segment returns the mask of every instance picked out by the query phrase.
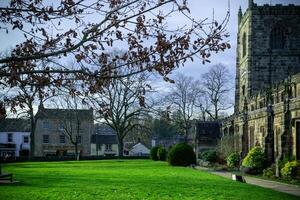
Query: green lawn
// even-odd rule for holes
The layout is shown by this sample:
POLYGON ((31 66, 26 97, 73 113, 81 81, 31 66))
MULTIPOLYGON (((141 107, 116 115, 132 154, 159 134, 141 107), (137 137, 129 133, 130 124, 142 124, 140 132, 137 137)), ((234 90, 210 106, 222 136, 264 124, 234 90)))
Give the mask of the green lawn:
POLYGON ((0 200, 15 199, 20 200, 31 199, 53 199, 57 200, 66 199, 116 199, 120 200, 125 199, 217 199, 239 199, 244 200, 253 199, 257 200, 262 199, 279 199, 277 200, 297 199, 299 198, 267 189, 236 182, 200 171, 188 168, 174 167, 169 166, 164 162, 156 162, 148 160, 107 160, 105 161, 56 162, 34 162, 6 164, 4 168, 5 172, 12 172, 16 178, 20 183, 12 185, 0 185, 0 200))

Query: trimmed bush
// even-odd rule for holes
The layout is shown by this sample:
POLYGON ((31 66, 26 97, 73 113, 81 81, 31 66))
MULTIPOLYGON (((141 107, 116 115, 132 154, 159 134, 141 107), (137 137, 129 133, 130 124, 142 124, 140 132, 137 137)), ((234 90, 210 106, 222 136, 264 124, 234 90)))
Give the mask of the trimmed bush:
POLYGON ((205 152, 201 153, 200 157, 205 161, 211 162, 214 163, 216 162, 218 157, 217 158, 217 154, 216 151, 210 150, 206 151, 203 151, 205 152))
POLYGON ((168 160, 169 164, 173 166, 188 166, 192 164, 196 164, 196 156, 191 146, 185 143, 179 143, 172 147, 173 148, 169 151, 168 160))
POLYGON ((290 161, 292 162, 287 162, 283 168, 281 170, 281 174, 284 178, 291 179, 296 178, 297 174, 298 171, 300 167, 300 163, 297 161, 290 161))
POLYGON ((153 147, 150 151, 150 158, 155 161, 158 161, 159 160, 157 154, 158 156, 158 151, 159 147, 157 146, 155 147, 153 147))
POLYGON ((165 148, 161 147, 159 147, 157 153, 158 160, 162 161, 166 161, 167 156, 167 152, 165 148))
POLYGON ((276 169, 275 165, 272 165, 272 166, 263 170, 263 176, 268 178, 272 178, 275 177, 276 169))
POLYGON ((238 167, 240 159, 239 154, 237 153, 232 153, 227 157, 226 162, 227 160, 227 166, 232 168, 234 167, 238 167))
MULTIPOLYGON (((256 147, 252 148, 244 159, 242 163, 242 168, 248 168, 251 172, 252 173, 250 174, 261 173, 265 166, 266 158, 263 149, 260 147, 256 147)), ((245 172, 247 173, 246 170, 245 172)))

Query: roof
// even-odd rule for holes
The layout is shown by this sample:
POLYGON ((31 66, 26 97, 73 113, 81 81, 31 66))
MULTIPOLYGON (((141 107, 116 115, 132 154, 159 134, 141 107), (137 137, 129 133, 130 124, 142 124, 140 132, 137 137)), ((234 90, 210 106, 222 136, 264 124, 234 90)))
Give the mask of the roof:
POLYGON ((109 135, 114 135, 116 134, 115 130, 114 130, 109 126, 106 124, 101 124, 99 123, 95 125, 95 132, 96 134, 109 135))
POLYGON ((118 143, 117 136, 115 135, 109 135, 97 134, 93 134, 91 138, 91 143, 96 144, 116 144, 118 143))
POLYGON ((197 124, 197 131, 198 137, 202 137, 219 138, 220 136, 220 130, 221 126, 220 122, 216 121, 199 121, 197 124))
POLYGON ((30 120, 24 119, 11 118, 8 118, 0 120, 0 132, 30 132, 31 128, 30 124, 30 120))
POLYGON ((141 142, 139 142, 135 144, 129 149, 131 150, 139 145, 141 145, 148 149, 149 149, 149 147, 143 143, 141 142))
POLYGON ((40 108, 37 114, 39 119, 47 118, 48 119, 63 119, 68 118, 68 119, 72 118, 74 119, 78 117, 80 121, 89 120, 93 120, 93 110, 91 109, 54 109, 42 108, 41 110, 40 108))

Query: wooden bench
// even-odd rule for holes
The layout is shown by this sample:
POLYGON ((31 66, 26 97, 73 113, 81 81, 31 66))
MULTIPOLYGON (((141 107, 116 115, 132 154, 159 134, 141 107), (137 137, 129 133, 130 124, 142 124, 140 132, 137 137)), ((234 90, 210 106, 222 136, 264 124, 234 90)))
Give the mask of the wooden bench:
POLYGON ((13 181, 12 177, 13 175, 9 173, 8 173, 4 173, 0 174, 0 180, 10 180, 11 184, 13 181))

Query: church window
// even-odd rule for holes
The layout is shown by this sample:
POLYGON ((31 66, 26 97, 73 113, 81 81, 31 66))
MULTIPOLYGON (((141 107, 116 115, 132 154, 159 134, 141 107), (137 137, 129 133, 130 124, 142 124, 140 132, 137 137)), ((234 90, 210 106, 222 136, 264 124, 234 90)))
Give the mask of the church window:
POLYGON ((270 48, 273 49, 283 49, 285 46, 286 39, 285 37, 285 33, 282 27, 278 26, 275 26, 272 30, 270 36, 270 48))
POLYGON ((242 88, 242 95, 245 96, 245 85, 243 85, 242 88))
POLYGON ((246 33, 244 33, 242 39, 242 52, 243 58, 246 54, 246 33))

